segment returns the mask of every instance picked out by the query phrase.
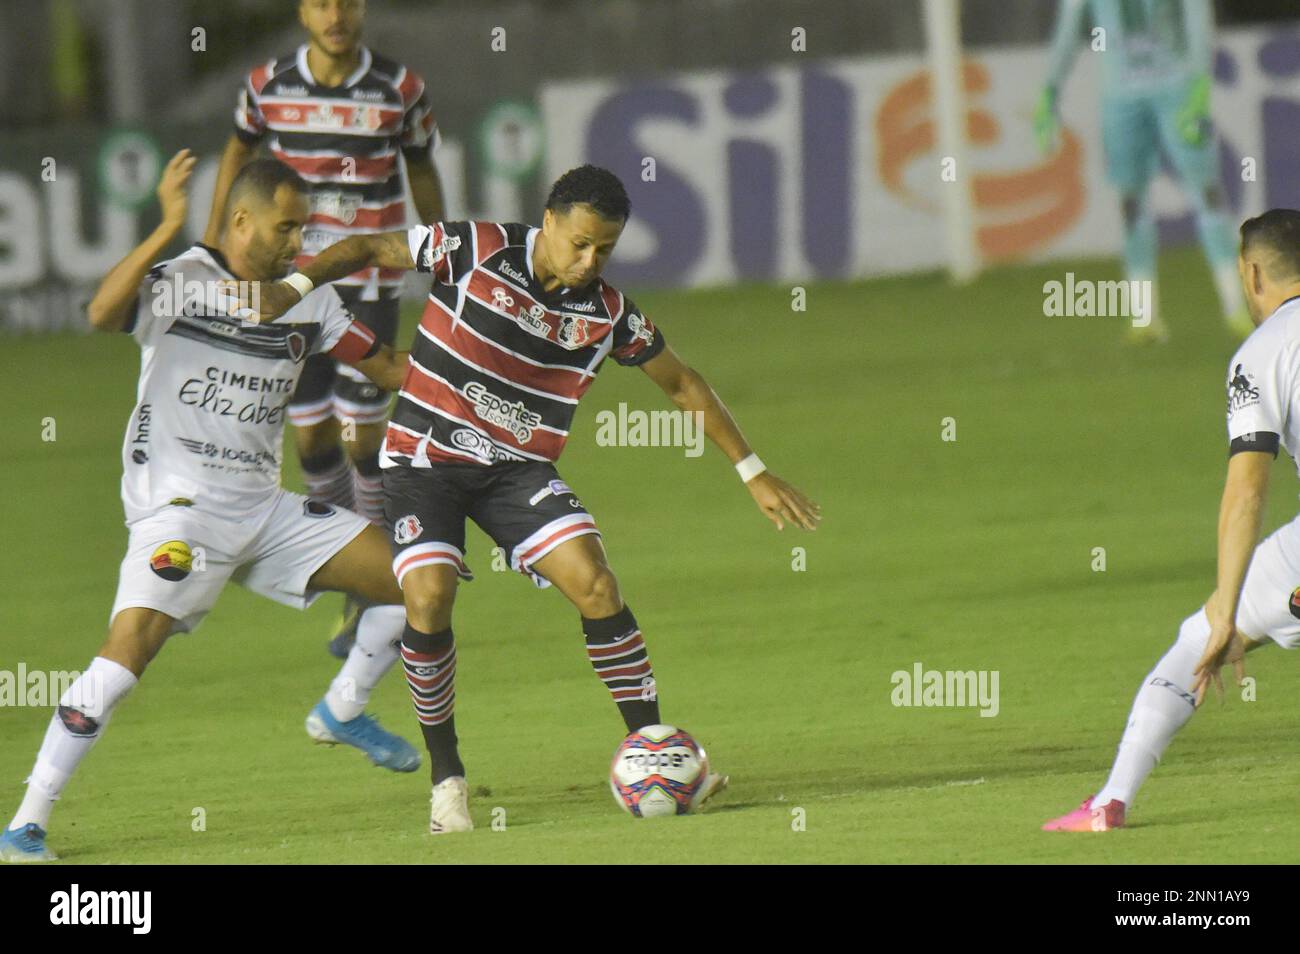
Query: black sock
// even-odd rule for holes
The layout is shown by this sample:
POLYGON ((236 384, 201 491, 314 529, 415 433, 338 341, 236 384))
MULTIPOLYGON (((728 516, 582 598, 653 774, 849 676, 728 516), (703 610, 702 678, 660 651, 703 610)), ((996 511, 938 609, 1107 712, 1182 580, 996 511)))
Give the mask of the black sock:
POLYGON ((660 721, 656 683, 641 633, 629 608, 625 605, 617 614, 603 619, 581 618, 589 661, 610 692, 621 713, 629 732, 660 721))
POLYGON ((403 633, 401 653, 403 666, 415 709, 431 760, 432 781, 435 785, 449 777, 464 776, 465 770, 458 753, 454 719, 454 679, 456 658, 453 631, 449 628, 435 634, 427 634, 414 629, 408 622, 403 633))

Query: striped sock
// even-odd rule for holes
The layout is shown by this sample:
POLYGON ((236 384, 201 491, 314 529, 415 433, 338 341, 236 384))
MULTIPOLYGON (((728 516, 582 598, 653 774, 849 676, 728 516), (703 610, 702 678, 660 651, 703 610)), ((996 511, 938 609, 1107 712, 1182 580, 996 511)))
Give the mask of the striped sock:
POLYGON ((308 496, 347 509, 354 509, 352 467, 341 447, 337 445, 319 455, 301 459, 301 468, 308 496))
POLYGON ((377 452, 367 458, 354 462, 353 487, 356 512, 381 528, 385 528, 384 501, 381 470, 377 452))
POLYGON ((602 619, 581 618, 588 657, 597 674, 609 690, 629 730, 634 731, 644 726, 659 723, 659 709, 656 683, 641 632, 629 608, 625 605, 616 615, 602 619))
POLYGON ((401 656, 415 711, 430 755, 433 784, 437 784, 451 776, 464 776, 465 771, 458 752, 454 721, 454 680, 456 661, 453 631, 449 628, 437 634, 427 634, 414 629, 408 622, 403 632, 401 656))

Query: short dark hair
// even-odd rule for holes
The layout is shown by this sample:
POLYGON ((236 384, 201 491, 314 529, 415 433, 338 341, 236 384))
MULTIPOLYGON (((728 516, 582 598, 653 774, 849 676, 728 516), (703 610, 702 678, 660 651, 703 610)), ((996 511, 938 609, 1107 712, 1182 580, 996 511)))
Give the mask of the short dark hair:
POLYGON ((566 215, 574 204, 586 204, 604 219, 626 221, 630 215, 630 201, 621 180, 610 170, 587 164, 565 172, 552 186, 545 208, 566 215))
POLYGON ((1267 260, 1263 263, 1265 272, 1271 280, 1300 279, 1300 210, 1276 208, 1246 220, 1240 227, 1241 251, 1243 255, 1252 250, 1262 249, 1268 251, 1267 260))
POLYGON ((225 217, 229 217, 238 202, 250 195, 265 203, 271 203, 278 188, 286 184, 302 195, 311 191, 308 183, 295 171, 277 160, 268 158, 257 158, 245 165, 232 181, 225 206, 225 217))

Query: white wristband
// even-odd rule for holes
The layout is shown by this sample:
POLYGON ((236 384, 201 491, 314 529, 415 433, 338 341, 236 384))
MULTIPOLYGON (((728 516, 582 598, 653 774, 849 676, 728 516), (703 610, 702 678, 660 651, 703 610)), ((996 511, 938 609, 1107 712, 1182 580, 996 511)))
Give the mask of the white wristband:
POLYGON ((735 467, 743 482, 747 483, 755 477, 766 471, 766 467, 756 454, 753 453, 736 464, 735 467))
POLYGON ((300 272, 295 272, 282 279, 283 282, 296 290, 300 294, 300 299, 306 297, 315 287, 313 282, 305 275, 300 272))

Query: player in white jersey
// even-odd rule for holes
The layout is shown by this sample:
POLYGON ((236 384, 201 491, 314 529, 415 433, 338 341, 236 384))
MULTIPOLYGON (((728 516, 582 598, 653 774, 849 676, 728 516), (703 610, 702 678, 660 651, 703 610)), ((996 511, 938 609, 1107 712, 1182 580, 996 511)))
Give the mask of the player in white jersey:
POLYGON ((122 492, 129 538, 105 642, 90 665, 59 699, 16 816, 0 836, 0 860, 40 861, 54 858, 43 843, 53 803, 114 712, 170 634, 195 629, 230 579, 288 606, 306 607, 323 590, 340 590, 370 602, 350 655, 324 698, 308 714, 307 732, 318 741, 353 744, 386 768, 413 772, 420 757, 406 741, 385 731, 363 711, 372 689, 396 660, 405 621, 402 595, 393 576, 386 534, 357 514, 281 489, 278 475, 286 411, 306 355, 321 352, 353 365, 382 387, 397 390, 403 378, 407 356, 379 343, 328 288, 312 294, 272 326, 243 321, 225 282, 276 278, 290 270, 308 214, 307 185, 290 169, 272 160, 257 160, 244 169, 231 188, 222 247, 197 245, 174 259, 149 267, 186 221, 186 186, 195 160, 184 150, 169 162, 159 187, 164 219, 158 229, 108 274, 88 307, 90 321, 97 330, 130 332, 142 349, 137 401, 124 442, 122 492))
POLYGON ((1300 461, 1300 211, 1274 209, 1241 225, 1238 269, 1255 329, 1229 363, 1227 382, 1228 473, 1219 512, 1217 588, 1202 607, 1182 622, 1177 640, 1147 676, 1137 694, 1109 777, 1103 788, 1074 811, 1044 824, 1044 830, 1101 831, 1122 827, 1137 790, 1155 766, 1173 736, 1194 714, 1211 682, 1222 692, 1219 670, 1232 662, 1239 684, 1244 675, 1243 654, 1271 642, 1288 649, 1300 645, 1300 516, 1282 527, 1257 546, 1272 463, 1280 447, 1300 461))

